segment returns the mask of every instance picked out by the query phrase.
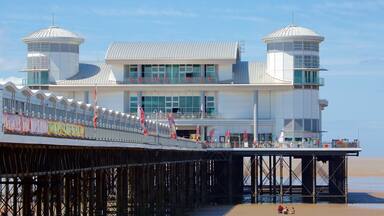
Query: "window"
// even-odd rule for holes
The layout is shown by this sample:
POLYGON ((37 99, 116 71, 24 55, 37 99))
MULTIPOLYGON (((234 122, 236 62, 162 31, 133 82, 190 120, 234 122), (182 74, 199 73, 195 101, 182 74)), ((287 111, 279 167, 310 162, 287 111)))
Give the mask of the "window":
POLYGON ((284 119, 284 130, 291 131, 293 130, 293 120, 291 119, 284 119))
POLYGON ((285 42, 284 45, 284 51, 292 51, 293 49, 293 43, 291 42, 285 42))
POLYGON ((294 58, 294 67, 297 68, 318 68, 319 66, 319 57, 317 56, 306 55, 302 56, 298 55, 295 55, 294 58))
POLYGON ((216 77, 216 70, 215 65, 206 65, 206 74, 205 74, 208 79, 208 77, 212 78, 216 77))
POLYGON ((311 123, 311 119, 304 119, 304 130, 307 131, 311 131, 311 125, 312 127, 311 123))
POLYGON ((79 46, 74 44, 53 43, 31 43, 33 44, 28 44, 28 51, 31 52, 66 52, 79 53, 79 46))
POLYGON ((294 41, 294 50, 297 51, 303 50, 303 42, 301 41, 294 41))
POLYGON ((294 83, 301 84, 302 82, 302 71, 300 70, 294 70, 294 83))
POLYGON ((215 98, 212 96, 207 96, 206 99, 206 113, 209 114, 214 114, 215 110, 215 98))
POLYGON ((319 132, 320 128, 319 127, 319 119, 312 119, 312 131, 315 132, 319 132))
POLYGON ((297 55, 295 55, 294 58, 294 67, 297 68, 302 68, 303 66, 303 56, 297 55))
POLYGON ((296 131, 302 131, 303 129, 303 119, 295 119, 294 122, 295 120, 294 129, 296 131))
POLYGON ((311 68, 312 66, 312 56, 304 56, 304 67, 307 68, 311 68))
POLYGON ((311 83, 311 71, 304 71, 305 84, 306 83, 311 83))
POLYGON ((138 103, 137 98, 138 100, 137 96, 131 96, 130 99, 130 113, 135 113, 136 115, 137 111, 138 103))

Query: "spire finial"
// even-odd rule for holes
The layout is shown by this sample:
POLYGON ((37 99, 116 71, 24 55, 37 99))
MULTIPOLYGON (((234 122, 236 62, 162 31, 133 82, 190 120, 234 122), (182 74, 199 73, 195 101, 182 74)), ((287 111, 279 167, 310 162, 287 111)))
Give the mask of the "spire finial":
POLYGON ((291 19, 292 17, 291 24, 292 26, 296 25, 294 23, 294 11, 292 11, 292 15, 291 19))

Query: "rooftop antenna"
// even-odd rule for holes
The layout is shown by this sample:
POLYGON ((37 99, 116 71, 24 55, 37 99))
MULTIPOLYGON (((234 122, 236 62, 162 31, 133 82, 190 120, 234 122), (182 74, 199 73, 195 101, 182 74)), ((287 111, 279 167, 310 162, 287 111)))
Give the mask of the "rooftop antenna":
POLYGON ((294 26, 294 11, 292 11, 291 21, 291 25, 294 26))

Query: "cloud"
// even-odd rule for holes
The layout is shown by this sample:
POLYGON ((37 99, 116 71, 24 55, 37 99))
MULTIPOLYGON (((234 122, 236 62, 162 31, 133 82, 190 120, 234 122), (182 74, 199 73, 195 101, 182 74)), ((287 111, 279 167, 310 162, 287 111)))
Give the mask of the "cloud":
POLYGON ((4 84, 8 82, 12 82, 16 85, 21 85, 22 83, 23 78, 11 76, 11 77, 4 78, 0 78, 0 84, 4 84))
POLYGON ((133 10, 127 9, 92 9, 91 12, 97 15, 102 16, 114 16, 118 17, 123 16, 139 16, 144 17, 142 16, 153 17, 195 17, 198 15, 195 13, 193 13, 189 11, 184 10, 168 9, 148 9, 138 8, 136 9, 131 9, 133 10))

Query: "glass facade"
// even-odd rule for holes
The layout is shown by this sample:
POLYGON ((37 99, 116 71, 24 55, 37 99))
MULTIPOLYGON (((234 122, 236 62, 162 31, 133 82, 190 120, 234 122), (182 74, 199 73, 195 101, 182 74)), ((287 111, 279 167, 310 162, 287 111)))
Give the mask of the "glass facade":
POLYGON ((319 119, 284 119, 284 128, 285 132, 297 131, 314 132, 319 132, 320 127, 319 122, 320 122, 319 119))
POLYGON ((27 83, 28 85, 39 84, 49 84, 49 78, 48 71, 39 71, 37 72, 28 72, 27 75, 27 83))
POLYGON ((294 70, 294 84, 320 84, 320 80, 318 74, 319 74, 318 71, 308 71, 298 70, 294 70))
POLYGON ((208 65, 186 64, 176 64, 172 65, 142 65, 140 70, 137 65, 124 65, 124 82, 133 83, 195 83, 199 83, 203 81, 214 81, 217 79, 216 70, 216 65, 208 65))
MULTIPOLYGON (((200 96, 142 96, 142 107, 146 113, 152 113, 158 111, 158 112, 167 113, 190 114, 194 113, 195 114, 201 113, 201 105, 200 100, 201 102, 200 96)), ((215 112, 215 96, 208 96, 205 98, 206 102, 206 108, 205 112, 209 115, 213 115, 215 112)), ((130 96, 130 113, 137 113, 138 100, 137 96, 130 96)))
POLYGON ((53 43, 47 43, 42 42, 38 43, 32 43, 28 44, 28 52, 64 52, 79 53, 79 45, 71 44, 53 43))
POLYGON ((296 41, 292 42, 280 42, 268 43, 267 46, 267 51, 312 51, 319 51, 319 44, 318 42, 306 41, 296 41))
POLYGON ((294 67, 297 68, 319 68, 319 58, 318 56, 308 55, 295 55, 294 58, 294 67))

